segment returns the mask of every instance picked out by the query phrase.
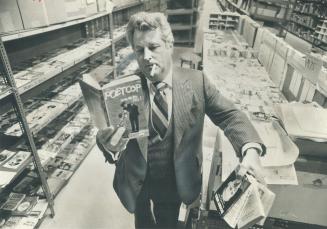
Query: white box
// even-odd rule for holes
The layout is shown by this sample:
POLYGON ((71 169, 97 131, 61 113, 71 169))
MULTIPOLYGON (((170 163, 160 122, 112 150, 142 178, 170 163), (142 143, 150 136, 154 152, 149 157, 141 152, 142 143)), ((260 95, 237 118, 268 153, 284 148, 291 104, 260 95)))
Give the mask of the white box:
POLYGON ((19 11, 17 3, 15 0, 0 0, 0 32, 9 32, 23 29, 23 25, 21 17, 19 11))
POLYGON ((68 20, 72 20, 86 17, 86 3, 83 1, 85 0, 64 0, 65 3, 64 3, 66 15, 68 19, 68 20))
POLYGON ((56 0, 55 2, 52 0, 44 0, 40 1, 30 0, 18 0, 18 3, 23 21, 24 27, 26 29, 41 27, 63 22, 67 21, 66 15, 62 8, 64 4, 64 0, 56 0))

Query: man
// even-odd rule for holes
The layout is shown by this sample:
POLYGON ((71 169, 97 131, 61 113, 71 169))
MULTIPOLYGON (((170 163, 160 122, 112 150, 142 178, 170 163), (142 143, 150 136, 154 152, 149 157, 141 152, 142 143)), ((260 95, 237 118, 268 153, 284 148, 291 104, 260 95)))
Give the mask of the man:
POLYGON ((139 130, 139 120, 138 116, 139 116, 138 106, 136 105, 133 102, 131 103, 127 105, 127 109, 129 113, 129 119, 131 124, 132 130, 132 132, 138 132, 139 130))
POLYGON ((135 214, 135 228, 175 228, 178 218, 180 203, 190 204, 199 196, 202 183, 201 167, 202 163, 202 136, 205 113, 218 126, 222 129, 231 142, 238 156, 243 159, 242 164, 255 172, 259 170, 259 155, 265 152, 262 142, 245 114, 237 110, 232 103, 222 96, 213 84, 201 72, 179 68, 174 68, 172 63, 173 43, 173 36, 169 24, 162 13, 147 13, 141 12, 131 17, 127 28, 127 38, 135 53, 142 75, 147 119, 149 124, 150 137, 128 140, 120 137, 121 131, 117 131, 112 127, 99 131, 97 135, 97 143, 108 161, 116 164, 116 169, 113 186, 122 203, 129 212, 135 214), (120 139, 116 145, 111 143, 112 139, 120 139), (153 213, 151 209, 150 199, 153 204, 153 213))

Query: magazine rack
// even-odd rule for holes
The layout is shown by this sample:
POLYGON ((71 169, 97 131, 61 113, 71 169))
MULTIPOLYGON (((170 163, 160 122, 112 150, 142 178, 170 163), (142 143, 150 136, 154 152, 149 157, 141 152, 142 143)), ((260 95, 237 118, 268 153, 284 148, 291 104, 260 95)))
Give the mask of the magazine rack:
POLYGON ((4 90, 0 91, 0 97, 12 97, 11 102, 12 100, 12 105, 16 114, 21 128, 24 136, 28 144, 30 151, 32 154, 32 160, 38 175, 41 181, 42 187, 46 198, 48 203, 48 207, 50 208, 52 217, 55 215, 53 197, 49 189, 43 169, 37 151, 31 131, 27 122, 22 102, 15 83, 12 70, 9 61, 5 48, 2 41, 0 36, 0 52, 1 58, 0 69, 0 73, 3 75, 5 84, 8 87, 4 90))

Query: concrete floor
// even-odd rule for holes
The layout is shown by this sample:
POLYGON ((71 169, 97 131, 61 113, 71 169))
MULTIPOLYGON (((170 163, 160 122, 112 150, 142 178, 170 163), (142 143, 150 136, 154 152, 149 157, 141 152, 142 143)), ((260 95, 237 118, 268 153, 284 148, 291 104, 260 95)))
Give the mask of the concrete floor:
POLYGON ((113 189, 112 184, 115 166, 104 162, 104 158, 101 152, 96 145, 67 184, 55 199, 55 212, 56 214, 54 218, 47 217, 39 228, 44 229, 100 229, 104 228, 117 229, 127 229, 134 228, 134 219, 133 215, 128 213, 122 206, 113 189))

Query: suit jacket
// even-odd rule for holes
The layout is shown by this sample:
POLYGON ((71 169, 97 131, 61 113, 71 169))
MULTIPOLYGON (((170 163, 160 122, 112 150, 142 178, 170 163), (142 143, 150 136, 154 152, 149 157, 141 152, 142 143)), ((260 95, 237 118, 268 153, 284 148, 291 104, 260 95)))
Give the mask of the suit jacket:
MULTIPOLYGON (((173 129, 174 141, 174 163, 177 187, 179 196, 184 203, 189 204, 193 202, 198 196, 200 192, 202 183, 201 167, 202 165, 202 137, 205 114, 209 116, 212 121, 223 130, 225 134, 231 142, 239 157, 241 154, 241 148, 245 143, 252 142, 262 143, 257 133, 244 113, 236 109, 230 101, 223 97, 210 80, 199 71, 180 68, 173 69, 173 86, 172 93, 173 103, 172 116, 174 123, 173 129)), ((136 199, 141 189, 146 175, 147 165, 147 158, 148 138, 131 139, 123 152, 119 160, 116 164, 116 169, 113 186, 122 203, 128 211, 132 213, 135 211, 136 199)))

